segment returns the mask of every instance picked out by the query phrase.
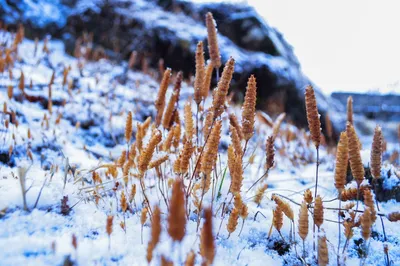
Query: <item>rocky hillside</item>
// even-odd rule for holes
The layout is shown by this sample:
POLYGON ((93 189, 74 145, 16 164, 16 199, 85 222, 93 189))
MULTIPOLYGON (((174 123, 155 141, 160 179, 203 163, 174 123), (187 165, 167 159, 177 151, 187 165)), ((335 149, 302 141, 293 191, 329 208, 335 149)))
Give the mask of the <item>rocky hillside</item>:
MULTIPOLYGON (((104 50, 107 55, 116 59, 127 59, 133 50, 138 51, 141 58, 146 60, 151 66, 156 67, 161 57, 165 65, 177 70, 183 70, 187 78, 195 72, 193 62, 197 41, 207 41, 204 19, 205 13, 210 11, 214 14, 219 30, 218 38, 223 63, 231 56, 235 58, 236 64, 232 88, 235 92, 235 99, 242 101, 248 77, 252 74, 256 76, 259 89, 257 107, 267 111, 272 115, 276 115, 284 111, 288 113, 288 118, 298 125, 305 126, 304 87, 312 82, 302 72, 299 63, 290 46, 279 32, 262 19, 251 6, 224 3, 212 4, 197 4, 180 0, 110 0, 106 1, 92 0, 60 0, 52 1, 42 0, 36 1, 21 0, 17 1, 2 1, 0 8, 0 19, 13 28, 22 22, 26 27, 26 35, 31 38, 40 37, 49 34, 65 41, 67 50, 71 53, 83 32, 93 33, 94 49, 104 50)), ((324 116, 326 112, 334 113, 338 110, 342 109, 340 103, 328 105, 328 100, 320 91, 316 89, 320 113, 324 116)), ((344 120, 335 115, 331 115, 334 126, 337 130, 344 120)))

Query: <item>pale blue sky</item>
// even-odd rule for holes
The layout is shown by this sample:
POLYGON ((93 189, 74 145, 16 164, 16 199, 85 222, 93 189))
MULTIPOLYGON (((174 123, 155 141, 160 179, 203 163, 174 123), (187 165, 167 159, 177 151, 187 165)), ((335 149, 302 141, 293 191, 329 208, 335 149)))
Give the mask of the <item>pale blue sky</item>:
MULTIPOLYGON (((378 89, 383 92, 393 91, 400 93, 400 87, 398 83, 400 79, 400 1, 392 0, 379 1, 365 0, 337 0, 333 1, 305 0, 300 1, 290 0, 248 0, 239 2, 246 2, 254 6, 259 13, 266 19, 269 24, 277 28, 294 48, 295 53, 299 59, 304 73, 327 93, 338 90, 355 91, 370 91, 378 89)), ((195 1, 212 2, 203 0, 193 0, 195 1)))

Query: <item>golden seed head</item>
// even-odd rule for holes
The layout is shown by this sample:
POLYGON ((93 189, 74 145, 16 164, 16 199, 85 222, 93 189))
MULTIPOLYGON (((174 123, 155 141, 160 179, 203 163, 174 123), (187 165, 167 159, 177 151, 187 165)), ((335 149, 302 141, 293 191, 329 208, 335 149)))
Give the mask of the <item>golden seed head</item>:
POLYGON ((324 213, 322 200, 320 196, 318 195, 315 200, 314 209, 314 221, 318 228, 321 226, 324 220, 324 213))
POLYGON ((320 116, 318 112, 316 99, 315 94, 313 87, 310 85, 305 89, 305 94, 306 110, 308 123, 311 136, 312 139, 316 148, 318 148, 320 144, 321 138, 321 129, 320 116))
POLYGON ((132 136, 132 112, 129 112, 126 120, 125 133, 125 139, 127 143, 130 143, 130 140, 132 136))
POLYGON ((216 251, 216 250, 213 233, 212 216, 212 208, 208 208, 204 210, 204 212, 205 222, 204 222, 200 238, 200 253, 203 258, 203 260, 206 264, 207 265, 212 265, 213 262, 215 257, 216 251))
POLYGON ((160 125, 164 110, 165 106, 165 98, 168 87, 171 74, 171 69, 167 68, 164 73, 163 78, 161 82, 156 101, 155 102, 155 106, 157 111, 156 120, 156 126, 160 125))
POLYGON ((359 186, 363 182, 364 178, 364 167, 362 163, 360 152, 360 149, 359 140, 357 136, 354 128, 352 124, 348 122, 346 130, 348 138, 349 154, 349 158, 351 170, 354 178, 359 186))
POLYGON ((256 80, 254 76, 255 75, 251 75, 248 81, 247 86, 244 103, 242 109, 242 127, 244 139, 247 141, 252 137, 254 133, 255 113, 256 99, 257 93, 256 80))
POLYGON ((327 246, 327 240, 325 236, 318 238, 318 265, 321 266, 325 266, 329 264, 329 254, 327 246))
POLYGON ((222 73, 221 79, 219 80, 217 88, 214 92, 213 102, 212 105, 214 112, 214 119, 215 119, 220 116, 223 112, 225 108, 225 103, 229 88, 232 78, 234 70, 235 60, 231 57, 226 64, 222 73))
POLYGON ((349 96, 347 100, 347 122, 350 122, 348 123, 353 124, 353 100, 351 96, 349 96))
POLYGON ((168 232, 171 237, 175 241, 182 241, 185 234, 186 221, 185 198, 183 187, 183 181, 178 178, 174 182, 172 190, 172 194, 169 205, 170 207, 168 218, 168 232))
POLYGON ((113 230, 113 220, 114 216, 109 215, 107 218, 106 229, 107 234, 110 236, 113 230))
POLYGON ((337 146, 336 160, 335 171, 335 186, 339 193, 343 190, 346 183, 346 179, 348 164, 349 157, 348 144, 348 139, 347 134, 346 132, 342 132, 337 146))
POLYGON ((304 241, 307 236, 308 234, 309 221, 308 220, 308 212, 307 205, 305 201, 303 201, 299 213, 299 218, 298 231, 299 235, 304 241))
POLYGON ((216 23, 211 12, 206 13, 206 24, 208 36, 208 44, 209 56, 210 56, 213 67, 218 69, 221 65, 221 58, 219 50, 217 35, 216 23))
POLYGON ((377 179, 382 177, 381 176, 382 155, 383 145, 383 138, 382 131, 380 126, 376 126, 374 133, 372 145, 371 150, 370 167, 372 176, 377 179))
POLYGON ((198 41, 195 58, 196 65, 195 63, 196 72, 194 86, 194 99, 197 105, 199 105, 202 99, 202 94, 204 82, 205 74, 205 63, 203 46, 203 42, 201 40, 199 43, 198 41))
POLYGON ((304 200, 308 203, 306 204, 311 204, 313 200, 313 198, 312 193, 310 189, 307 189, 304 193, 304 198, 303 196, 304 200))

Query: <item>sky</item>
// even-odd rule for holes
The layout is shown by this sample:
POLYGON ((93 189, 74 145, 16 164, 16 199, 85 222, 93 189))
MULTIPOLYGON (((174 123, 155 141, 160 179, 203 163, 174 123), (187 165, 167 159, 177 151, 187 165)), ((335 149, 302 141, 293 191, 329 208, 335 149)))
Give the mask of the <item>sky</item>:
MULTIPOLYGON (((246 2, 255 7, 258 12, 271 26, 276 27, 293 47, 294 51, 300 62, 304 73, 318 86, 322 88, 325 93, 329 94, 334 91, 354 91, 365 92, 369 91, 394 92, 400 93, 400 1, 392 0, 379 1, 365 0, 354 0, 350 1, 340 0, 333 1, 305 0, 300 1, 290 0, 248 0, 236 2, 246 2)), ((203 0, 194 0, 197 1, 212 2, 203 0)))

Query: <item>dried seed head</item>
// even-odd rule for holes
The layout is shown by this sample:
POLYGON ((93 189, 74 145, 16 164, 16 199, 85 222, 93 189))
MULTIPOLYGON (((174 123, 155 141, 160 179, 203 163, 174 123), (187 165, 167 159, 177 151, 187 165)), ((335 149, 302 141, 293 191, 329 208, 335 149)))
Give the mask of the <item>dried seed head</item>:
POLYGON ((219 80, 217 88, 214 92, 212 107, 214 111, 214 119, 215 119, 220 116, 223 112, 225 108, 225 102, 226 98, 232 78, 234 70, 235 60, 231 57, 226 64, 222 73, 221 79, 219 80))
POLYGON ((273 133, 272 135, 274 140, 275 140, 279 133, 280 129, 280 127, 282 123, 286 116, 286 113, 281 113, 276 119, 273 126, 273 133))
POLYGON ((185 105, 184 109, 184 113, 185 131, 185 135, 187 140, 190 141, 192 140, 195 132, 194 125, 193 117, 192 112, 190 101, 188 101, 185 105))
POLYGON ((192 249, 188 254, 185 261, 185 266, 193 266, 195 265, 195 261, 196 255, 192 249))
POLYGON ((212 264, 214 260, 216 251, 215 250, 215 245, 213 233, 212 216, 212 212, 211 208, 208 208, 204 210, 205 221, 201 232, 200 241, 201 242, 200 247, 200 253, 206 265, 212 265, 212 264))
POLYGON ((131 189, 129 197, 129 201, 131 204, 134 199, 136 194, 136 184, 133 184, 131 187, 131 189))
POLYGON ((188 172, 189 168, 190 160, 192 155, 195 148, 196 147, 193 147, 192 141, 186 141, 180 155, 181 160, 180 161, 180 173, 185 174, 188 172))
POLYGON ((140 219, 142 227, 146 222, 147 220, 148 209, 147 207, 143 207, 141 211, 141 215, 140 219))
POLYGON ((238 120, 235 114, 231 113, 233 114, 229 114, 230 125, 235 128, 240 139, 241 141, 244 138, 242 128, 238 121, 238 120))
POLYGON ((221 130, 222 124, 220 120, 215 122, 210 134, 209 138, 205 147, 205 150, 201 159, 201 171, 205 176, 209 176, 217 160, 219 142, 220 140, 221 130))
MULTIPOLYGON (((357 199, 357 196, 358 192, 357 188, 349 188, 347 189, 343 189, 341 195, 341 200, 344 201, 353 200, 357 199)), ((363 195, 364 190, 368 189, 368 186, 360 186, 360 195, 363 195)))
POLYGON ((180 94, 180 90, 183 77, 183 75, 182 71, 179 71, 176 77, 174 88, 166 109, 164 114, 163 121, 163 127, 166 129, 170 129, 171 126, 173 122, 173 116, 176 109, 177 104, 179 100, 180 94))
POLYGON ((303 201, 299 213, 299 221, 298 230, 299 235, 304 241, 307 236, 308 234, 309 221, 308 220, 308 211, 306 202, 303 201))
POLYGON ((361 186, 360 185, 364 179, 364 169, 361 158, 359 141, 354 128, 352 124, 348 122, 346 130, 348 138, 349 154, 349 158, 351 170, 354 178, 359 186, 361 186))
POLYGON ((307 189, 304 193, 304 198, 303 196, 304 200, 308 203, 306 204, 311 204, 313 200, 313 198, 312 193, 310 189, 307 189))
POLYGON ((121 203, 121 208, 123 212, 126 212, 128 207, 127 202, 127 201, 124 191, 122 191, 121 196, 120 205, 121 203))
POLYGON ((109 215, 107 218, 106 229, 107 234, 110 236, 112 234, 113 228, 113 220, 114 216, 109 215))
POLYGON ((342 190, 343 190, 346 183, 346 179, 348 164, 349 157, 348 144, 348 139, 347 134, 346 132, 342 132, 337 146, 336 162, 335 169, 335 186, 339 193, 340 194, 342 190))
POLYGON ((329 139, 332 139, 333 134, 333 130, 332 125, 329 114, 327 113, 325 116, 325 124, 326 134, 329 139))
POLYGON ((246 204, 244 203, 243 203, 241 208, 240 211, 240 215, 243 220, 247 219, 249 213, 248 212, 248 208, 246 204))
POLYGON ((230 192, 234 195, 239 194, 242 186, 243 178, 242 157, 235 153, 234 149, 233 148, 231 144, 228 149, 228 167, 230 172, 231 178, 230 192))
POLYGON ((363 191, 364 203, 366 207, 368 207, 371 213, 371 216, 372 224, 375 222, 377 217, 376 218, 377 213, 375 209, 375 206, 373 196, 370 189, 366 189, 363 191))
POLYGON ((12 99, 13 97, 13 87, 14 86, 10 85, 7 87, 7 94, 9 99, 12 99))
POLYGON ((317 149, 319 147, 321 139, 321 129, 320 116, 318 112, 316 99, 315 94, 313 87, 310 85, 306 87, 305 94, 305 98, 306 106, 307 118, 311 137, 317 149))
POLYGON ((315 200, 314 211, 314 222, 317 226, 319 229, 322 224, 324 220, 324 213, 322 200, 320 196, 318 195, 315 200))
POLYGON ((196 64, 196 72, 194 86, 194 99, 197 105, 199 105, 202 99, 202 94, 204 82, 205 74, 205 62, 204 57, 203 42, 199 41, 197 45, 196 53, 195 58, 196 64))
POLYGON ((294 221, 294 214, 292 209, 288 203, 284 201, 279 197, 275 195, 273 195, 272 198, 279 207, 280 205, 280 207, 285 215, 292 221, 294 221))
POLYGON ((382 131, 380 126, 376 126, 374 133, 372 145, 371 150, 371 156, 370 161, 371 173, 374 178, 380 178, 381 176, 382 153, 383 138, 382 131))
POLYGON ((347 100, 347 122, 350 122, 348 123, 353 124, 353 100, 351 96, 349 96, 347 100))
POLYGON ((329 254, 327 246, 327 241, 326 236, 324 236, 318 238, 318 265, 321 266, 325 266, 329 264, 329 254))
POLYGON ((129 112, 126 120, 125 133, 125 139, 127 143, 130 143, 130 141, 132 134, 132 112, 129 112))
POLYGON ((218 69, 221 65, 221 58, 219 50, 217 35, 216 23, 211 12, 206 13, 206 24, 208 36, 208 44, 209 56, 210 56, 213 67, 218 69))
POLYGON ((160 86, 155 104, 156 110, 157 110, 156 121, 156 126, 160 125, 164 110, 165 106, 165 98, 168 87, 171 74, 171 69, 167 68, 164 73, 160 86))
POLYGON ((72 237, 72 246, 73 246, 76 251, 77 249, 77 238, 75 234, 73 234, 72 237))
POLYGON ((266 166, 267 170, 271 169, 273 167, 274 163, 275 150, 274 149, 274 138, 271 136, 270 135, 267 139, 266 144, 266 166))
POLYGON ((263 200, 264 194, 265 192, 268 187, 268 186, 269 185, 265 184, 259 188, 258 189, 254 198, 254 202, 258 205, 261 204, 262 198, 263 200))
POLYGON ((24 91, 25 86, 24 79, 24 74, 21 70, 21 74, 18 87, 23 93, 24 91))
POLYGON ((241 146, 241 142, 236 129, 234 127, 230 126, 231 136, 232 144, 234 148, 235 152, 238 156, 242 157, 243 151, 241 146))
POLYGON ((161 228, 161 214, 160 210, 158 206, 157 205, 154 209, 152 217, 151 226, 151 239, 148 244, 147 251, 147 261, 150 263, 152 259, 153 255, 152 254, 154 249, 158 243, 160 238, 162 226, 161 228))
POLYGON ((280 206, 278 205, 277 204, 275 210, 273 210, 273 225, 279 233, 283 225, 283 212, 280 206))
POLYGON ((344 234, 346 238, 347 239, 351 239, 353 236, 353 229, 354 225, 352 221, 344 221, 343 226, 344 224, 344 234))
POLYGON ((213 63, 209 63, 205 68, 205 74, 204 78, 203 83, 201 94, 202 98, 205 99, 208 97, 210 89, 212 77, 213 70, 214 68, 212 64, 213 63))
POLYGON ((172 266, 174 265, 172 261, 168 260, 163 254, 161 257, 161 266, 172 266))
POLYGON ((236 229, 238 223, 239 213, 238 209, 235 206, 230 214, 227 225, 227 229, 229 233, 229 234, 233 233, 236 229))
POLYGON ((156 168, 160 166, 163 163, 169 159, 169 155, 167 154, 165 155, 164 155, 154 160, 149 163, 148 169, 156 168))
POLYGON ((256 80, 254 76, 255 75, 251 75, 248 81, 247 86, 244 103, 242 109, 242 126, 244 139, 247 141, 252 137, 254 133, 255 113, 256 99, 257 93, 256 80))
POLYGON ((387 216, 388 220, 392 222, 400 221, 400 212, 392 212, 393 213, 389 213, 387 216))
POLYGON ((169 205, 170 207, 168 218, 168 232, 171 237, 174 241, 182 241, 185 234, 186 220, 185 200, 185 196, 183 190, 183 181, 180 179, 176 179, 173 185, 172 194, 169 205))
POLYGON ((370 238, 371 232, 372 220, 372 216, 371 212, 369 208, 365 208, 364 212, 360 219, 361 221, 361 231, 363 239, 366 241, 370 238))
POLYGON ((139 169, 142 175, 144 174, 144 173, 147 169, 156 147, 161 141, 161 134, 158 130, 154 130, 151 138, 148 144, 145 149, 141 152, 139 159, 139 169))
POLYGON ((128 62, 129 69, 132 69, 134 66, 136 62, 137 57, 137 53, 136 51, 132 51, 129 59, 129 64, 128 62))

